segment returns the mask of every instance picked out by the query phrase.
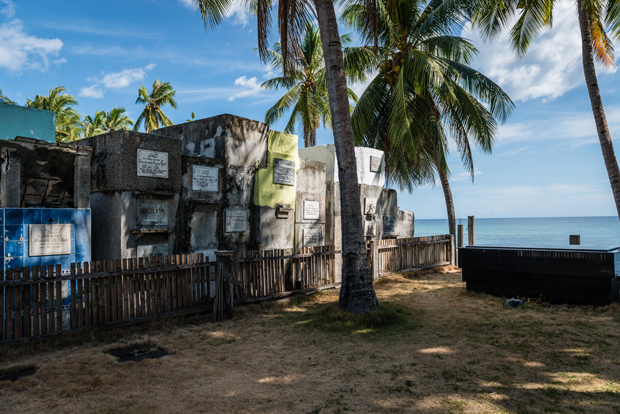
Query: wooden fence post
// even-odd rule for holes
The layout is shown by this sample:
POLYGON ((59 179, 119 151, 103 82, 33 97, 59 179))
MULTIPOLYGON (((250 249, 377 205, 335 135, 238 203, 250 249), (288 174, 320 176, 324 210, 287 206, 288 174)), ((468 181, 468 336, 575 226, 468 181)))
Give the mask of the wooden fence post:
POLYGON ((462 223, 457 226, 458 242, 457 247, 463 247, 463 235, 464 231, 462 223))
POLYGON ((450 247, 449 248, 449 252, 450 256, 449 259, 450 265, 455 266, 456 264, 456 254, 455 241, 455 237, 452 233, 448 235, 450 247))
MULTIPOLYGON (((216 271, 220 272, 222 286, 217 294, 223 295, 223 297, 217 299, 222 308, 218 317, 225 314, 227 319, 232 319, 232 309, 234 305, 234 289, 233 264, 232 260, 233 252, 231 251, 215 251, 218 270, 216 271)), ((214 315, 215 313, 215 305, 214 307, 214 315)))
POLYGON ((376 239, 369 242, 370 246, 370 259, 371 257, 370 263, 372 278, 373 282, 379 280, 379 243, 376 239))
POLYGON ((475 245, 475 220, 474 216, 468 216, 468 245, 475 245))

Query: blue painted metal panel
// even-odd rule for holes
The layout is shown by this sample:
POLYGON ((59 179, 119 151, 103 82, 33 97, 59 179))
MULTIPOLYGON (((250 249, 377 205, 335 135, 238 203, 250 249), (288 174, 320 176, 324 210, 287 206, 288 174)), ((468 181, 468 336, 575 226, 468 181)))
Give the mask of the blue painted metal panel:
POLYGON ((40 139, 48 142, 55 142, 55 121, 53 112, 14 105, 0 104, 0 139, 6 140, 15 138, 18 136, 40 139))

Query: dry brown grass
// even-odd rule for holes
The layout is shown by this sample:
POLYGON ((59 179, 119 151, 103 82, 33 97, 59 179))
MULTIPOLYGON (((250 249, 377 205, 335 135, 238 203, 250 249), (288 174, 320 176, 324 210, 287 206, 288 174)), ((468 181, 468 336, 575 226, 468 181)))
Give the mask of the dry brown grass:
POLYGON ((500 298, 466 292, 459 272, 450 268, 386 277, 376 285, 379 300, 403 308, 408 322, 383 329, 344 330, 324 329, 315 321, 321 310, 338 299, 337 292, 326 292, 309 297, 236 309, 234 320, 213 324, 205 316, 181 318, 130 329, 109 330, 68 339, 0 349, 0 368, 33 364, 40 368, 36 375, 0 384, 0 413, 84 412, 103 413, 348 413, 620 413, 620 306, 616 304, 603 308, 527 305, 520 308, 505 308, 500 298), (167 358, 120 364, 103 350, 147 340, 175 353, 167 358))

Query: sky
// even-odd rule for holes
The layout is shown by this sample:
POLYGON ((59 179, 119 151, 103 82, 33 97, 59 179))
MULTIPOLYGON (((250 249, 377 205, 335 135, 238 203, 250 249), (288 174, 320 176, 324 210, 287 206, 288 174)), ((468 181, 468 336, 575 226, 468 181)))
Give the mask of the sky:
MULTIPOLYGON (((255 51, 257 40, 255 19, 236 4, 219 27, 207 30, 190 0, 111 0, 104 3, 72 0, 0 0, 0 87, 5 95, 20 104, 38 94, 47 94, 52 87, 63 84, 79 101, 78 111, 84 116, 123 105, 134 120, 140 115, 141 107, 135 104, 138 89, 144 84, 149 89, 155 79, 170 82, 177 91, 178 110, 168 107, 164 111, 175 124, 185 122, 193 111, 197 119, 228 113, 262 121, 266 111, 284 92, 261 89, 260 83, 278 74, 262 64, 255 51)), ((616 211, 597 136, 583 75, 579 30, 573 1, 561 0, 554 16, 554 27, 537 38, 524 58, 516 59, 505 34, 488 45, 466 26, 461 35, 473 42, 480 51, 473 67, 495 80, 511 97, 517 106, 508 121, 500 127, 491 155, 474 150, 475 180, 462 168, 460 157, 453 145, 449 160, 452 190, 457 218, 472 215, 482 218, 535 217, 615 216, 616 211)), ((400 209, 414 211, 417 219, 441 219, 447 217, 442 187, 425 185, 411 193, 399 192, 400 209)), ((599 83, 612 138, 620 136, 620 74, 616 71, 597 67, 599 83)), ((320 129, 317 136, 319 145, 333 143, 330 130, 320 129)), ((349 85, 360 95, 365 84, 349 85)), ((284 121, 271 126, 277 130, 284 129, 284 121)), ((352 29, 341 27, 341 33, 351 33, 352 29)), ((270 41, 278 41, 274 31, 270 41)))

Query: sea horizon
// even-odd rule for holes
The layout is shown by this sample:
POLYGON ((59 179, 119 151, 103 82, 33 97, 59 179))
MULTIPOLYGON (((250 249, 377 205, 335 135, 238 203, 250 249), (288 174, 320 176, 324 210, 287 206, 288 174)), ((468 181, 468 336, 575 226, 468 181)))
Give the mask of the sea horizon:
MULTIPOLYGON (((581 240, 580 246, 596 248, 614 248, 620 246, 620 219, 616 216, 584 216, 570 217, 525 217, 503 218, 476 218, 475 225, 475 245, 526 247, 570 247, 569 240, 569 235, 579 235, 581 240)), ((447 219, 419 219, 415 218, 414 237, 444 234, 449 232, 447 219)), ((456 223, 464 226, 464 245, 467 245, 467 218, 457 218, 456 223)))

